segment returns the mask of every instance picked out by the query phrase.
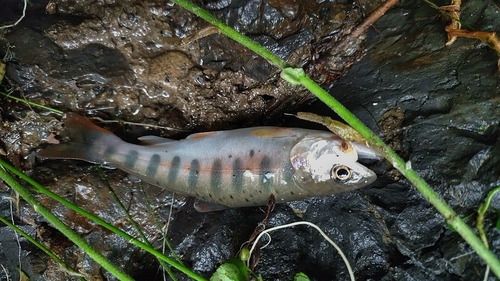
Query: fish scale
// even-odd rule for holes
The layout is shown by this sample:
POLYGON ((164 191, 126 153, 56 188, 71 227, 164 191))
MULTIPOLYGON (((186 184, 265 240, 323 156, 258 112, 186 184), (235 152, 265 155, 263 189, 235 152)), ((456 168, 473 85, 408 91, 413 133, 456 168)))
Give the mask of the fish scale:
POLYGON ((110 132, 95 125, 86 118, 75 114, 67 114, 65 125, 71 137, 71 142, 47 147, 39 152, 38 156, 44 158, 56 158, 77 159, 114 166, 136 176, 146 182, 189 196, 228 207, 237 207, 266 205, 270 196, 274 195, 278 202, 292 201, 314 196, 325 195, 355 189, 366 185, 376 180, 376 175, 370 170, 357 162, 358 158, 357 150, 370 151, 364 144, 347 144, 337 136, 329 132, 296 128, 260 127, 194 134, 180 141, 148 137, 148 145, 138 145, 125 142, 110 132), (345 175, 349 175, 349 179, 340 178, 345 175), (337 175, 331 174, 338 171, 342 171, 337 175))

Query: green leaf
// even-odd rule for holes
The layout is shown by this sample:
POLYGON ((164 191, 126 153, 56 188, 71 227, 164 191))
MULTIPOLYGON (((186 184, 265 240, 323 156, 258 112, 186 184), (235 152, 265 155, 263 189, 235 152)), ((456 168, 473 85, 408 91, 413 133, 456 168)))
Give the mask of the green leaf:
POLYGON ((248 248, 247 247, 243 247, 240 252, 240 260, 242 260, 244 262, 248 261, 250 258, 250 252, 248 248))
POLYGON ((237 258, 230 258, 217 269, 210 279, 210 281, 244 281, 248 280, 248 270, 246 266, 243 261, 237 258))
POLYGON ((307 275, 301 272, 300 272, 296 274, 294 278, 294 281, 310 281, 310 280, 307 275))

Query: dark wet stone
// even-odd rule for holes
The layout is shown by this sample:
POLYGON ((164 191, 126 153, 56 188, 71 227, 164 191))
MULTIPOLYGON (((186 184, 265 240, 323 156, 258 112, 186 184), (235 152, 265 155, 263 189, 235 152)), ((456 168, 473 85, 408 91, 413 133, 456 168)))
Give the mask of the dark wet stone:
POLYGON ((209 213, 198 213, 192 208, 186 208, 183 212, 178 214, 171 228, 169 236, 177 254, 183 256, 196 271, 204 275, 209 276, 220 264, 223 261, 231 256, 235 256, 240 249, 240 245, 247 241, 257 223, 261 218, 262 213, 258 212, 250 212, 243 216, 241 210, 234 209, 209 213))
MULTIPOLYGON (((33 274, 32 267, 30 261, 26 258, 28 255, 28 251, 24 250, 19 254, 19 246, 17 243, 16 236, 12 229, 3 225, 0 228, 0 244, 2 245, 2 249, 0 252, 0 259, 2 260, 2 264, 6 269, 15 268, 19 263, 19 255, 21 255, 23 261, 26 265, 26 272, 33 274)), ((8 270, 9 275, 8 278, 13 279, 19 279, 20 275, 18 271, 12 271, 8 270)), ((6 274, 2 273, 3 280, 8 280, 6 274)), ((33 229, 29 232, 33 233, 33 229)))
POLYGON ((229 0, 208 0, 210 1, 205 1, 205 7, 210 10, 219 10, 228 7, 232 4, 233 1, 229 0))
MULTIPOLYGON (((306 243, 307 232, 305 226, 295 226, 295 227, 277 230, 270 233, 271 240, 265 238, 265 235, 262 240, 262 245, 268 244, 266 247, 260 250, 260 259, 256 271, 268 280, 281 280, 285 276, 292 276, 297 272, 302 271, 306 268, 305 265, 298 262, 302 259, 307 252, 308 245, 306 243)), ((291 209, 284 205, 278 205, 270 216, 267 228, 286 224, 298 221, 297 217, 291 209)))
MULTIPOLYGON (((389 257, 397 254, 393 240, 384 222, 379 216, 378 211, 357 193, 348 193, 318 199, 313 201, 303 216, 304 220, 315 223, 334 241, 338 244, 355 270, 356 275, 362 279, 377 278, 383 275, 390 265, 388 261, 389 257)), ((331 246, 318 235, 317 231, 309 228, 307 237, 308 253, 311 257, 308 261, 307 274, 317 280, 325 280, 326 276, 336 276, 337 281, 348 277, 346 268, 341 258, 331 246)))
POLYGON ((395 237, 396 237, 401 241, 399 245, 404 246, 400 250, 403 252, 410 251, 408 252, 420 251, 425 248, 433 246, 439 238, 444 230, 444 218, 431 207, 420 206, 412 207, 414 206, 408 207, 400 213, 397 219, 392 226, 391 231, 395 237))

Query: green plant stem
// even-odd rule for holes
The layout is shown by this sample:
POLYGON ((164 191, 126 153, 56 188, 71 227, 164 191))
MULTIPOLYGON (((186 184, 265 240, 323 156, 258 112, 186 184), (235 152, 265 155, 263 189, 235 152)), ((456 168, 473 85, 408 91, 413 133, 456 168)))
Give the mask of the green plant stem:
POLYGON ((488 248, 489 246, 487 238, 484 232, 484 218, 493 197, 496 193, 500 191, 500 186, 496 187, 496 188, 489 192, 484 203, 481 205, 478 211, 477 221, 476 226, 478 230, 479 235, 484 245, 488 248))
POLYGON ((316 83, 300 71, 294 71, 287 67, 287 63, 273 55, 269 55, 270 52, 247 37, 238 33, 233 29, 220 21, 205 11, 186 0, 171 0, 175 3, 183 7, 214 25, 218 27, 223 34, 252 50, 280 68, 289 79, 285 79, 293 84, 297 81, 309 90, 363 136, 371 146, 376 147, 396 169, 400 171, 445 218, 448 223, 462 236, 477 253, 492 269, 495 274, 500 278, 500 262, 481 242, 481 241, 464 222, 415 171, 408 167, 406 163, 355 116, 316 83))
POLYGON ((0 167, 0 178, 11 187, 25 200, 33 207, 36 212, 40 214, 45 218, 58 230, 79 247, 84 250, 84 252, 97 262, 104 268, 120 280, 124 280, 133 281, 133 279, 119 268, 113 264, 94 249, 74 231, 66 225, 54 215, 39 202, 37 201, 35 197, 13 178, 4 168, 0 167))
MULTIPOLYGON (((193 272, 189 269, 164 255, 160 252, 151 247, 118 228, 117 228, 96 216, 80 208, 79 207, 47 189, 32 179, 28 177, 11 165, 1 159, 0 160, 0 165, 14 174, 20 177, 37 189, 37 191, 55 200, 81 215, 86 217, 107 229, 124 238, 130 243, 135 245, 155 256, 157 258, 164 261, 193 279, 199 281, 206 281, 206 279, 193 272)), ((4 179, 1 173, 0 178, 4 179)))
POLYGON ((56 255, 49 249, 45 246, 37 241, 21 229, 4 218, 0 216, 0 222, 2 222, 17 232, 34 245, 41 250, 47 254, 48 256, 61 265, 69 272, 71 272, 74 276, 78 276, 78 277, 81 281, 86 280, 77 272, 56 255))
POLYGON ((333 110, 351 126, 357 130, 362 136, 366 138, 368 143, 379 150, 389 162, 409 180, 436 209, 443 215, 446 220, 469 244, 477 253, 491 268, 496 275, 500 278, 500 262, 496 257, 481 241, 465 223, 439 196, 422 178, 387 145, 368 128, 354 115, 310 78, 304 75, 297 78, 306 88, 312 92, 323 102, 333 110))
MULTIPOLYGON (((481 205, 478 211, 478 214, 476 223, 476 227, 478 231, 479 236, 481 239, 486 248, 489 248, 489 245, 487 237, 484 231, 484 221, 485 215, 488 209, 492 199, 495 194, 500 191, 500 186, 497 186, 496 188, 489 192, 484 203, 481 205)), ((490 266, 487 266, 485 271, 484 280, 487 280, 489 274, 490 266)))
POLYGON ((289 66, 285 61, 281 59, 273 53, 259 45, 258 43, 246 36, 239 33, 235 30, 228 26, 208 12, 193 4, 189 1, 183 0, 173 0, 171 1, 193 13, 206 21, 211 24, 219 28, 221 33, 246 47, 267 60, 271 63, 275 65, 282 70, 283 69, 289 66))

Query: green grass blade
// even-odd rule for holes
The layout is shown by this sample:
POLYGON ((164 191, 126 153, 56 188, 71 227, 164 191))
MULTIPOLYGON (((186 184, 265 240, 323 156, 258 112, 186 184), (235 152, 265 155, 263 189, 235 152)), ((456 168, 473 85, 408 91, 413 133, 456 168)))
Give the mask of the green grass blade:
MULTIPOLYGON (((206 281, 205 278, 195 273, 188 268, 180 264, 139 240, 125 232, 117 228, 96 216, 70 202, 64 198, 52 192, 24 174, 11 165, 1 159, 0 160, 0 165, 14 174, 18 176, 36 188, 37 191, 53 199, 69 208, 79 214, 86 217, 105 228, 122 237, 132 244, 148 252, 157 258, 168 263, 173 267, 182 272, 191 278, 198 281, 206 281)), ((4 178, 0 173, 0 178, 4 178)))
MULTIPOLYGON (((133 279, 119 268, 113 264, 94 249, 83 239, 75 232, 61 221, 40 203, 36 199, 30 192, 20 184, 2 167, 0 167, 0 178, 13 189, 25 200, 33 207, 36 212, 40 214, 45 218, 58 230, 79 247, 84 250, 87 255, 97 262, 104 268, 120 280, 133 281, 133 279)), ((0 164, 3 166, 3 160, 0 160, 0 164)))
POLYGON ((33 102, 17 97, 10 95, 1 91, 0 90, 0 94, 6 97, 17 101, 23 103, 28 104, 26 105, 37 107, 50 111, 59 115, 63 115, 64 113, 64 112, 50 107, 46 106, 33 102))
MULTIPOLYGON (((150 199, 145 191, 141 181, 141 186, 140 190, 146 200, 146 204, 149 212, 153 218, 158 229, 162 229, 162 226, 160 225, 159 220, 155 213, 151 207, 151 203, 150 199)), ((182 264, 182 260, 181 259, 174 250, 167 238, 165 232, 162 231, 162 237, 164 240, 167 247, 178 263, 182 264)), ((172 212, 172 204, 171 207, 170 212, 172 212)))
MULTIPOLYGON (((134 229, 138 232, 143 241, 150 247, 153 248, 153 246, 137 223, 132 217, 122 202, 116 194, 115 192, 107 180, 105 175, 99 165, 96 165, 96 169, 98 172, 101 178, 110 191, 114 199, 118 204, 120 207, 124 212, 128 220, 132 225, 134 229)), ((159 261, 161 265, 167 272, 170 277, 175 281, 177 281, 177 279, 165 261, 161 260, 159 260, 159 261)))
MULTIPOLYGON (((498 186, 489 192, 484 203, 481 205, 478 211, 478 214, 476 222, 476 227, 478 231, 479 236, 481 239, 486 248, 489 248, 489 245, 487 237, 485 232, 484 231, 484 223, 485 215, 495 194, 500 191, 500 186, 498 186)), ((488 279, 489 271, 490 267, 487 267, 485 271, 484 277, 484 281, 488 279)), ((497 229, 498 227, 498 219, 497 221, 497 229)))
POLYGON ((476 223, 479 235, 483 243, 486 247, 489 247, 488 241, 486 235, 484 231, 484 221, 485 215, 490 205, 491 201, 497 192, 498 193, 500 190, 500 186, 498 186, 489 192, 484 203, 479 207, 476 223))
POLYGON ((42 244, 37 241, 21 229, 4 218, 0 216, 0 222, 2 222, 24 237, 31 243, 44 252, 55 261, 61 265, 69 272, 74 276, 78 276, 78 277, 81 281, 85 280, 81 275, 81 274, 77 272, 56 255, 48 248, 42 244))

